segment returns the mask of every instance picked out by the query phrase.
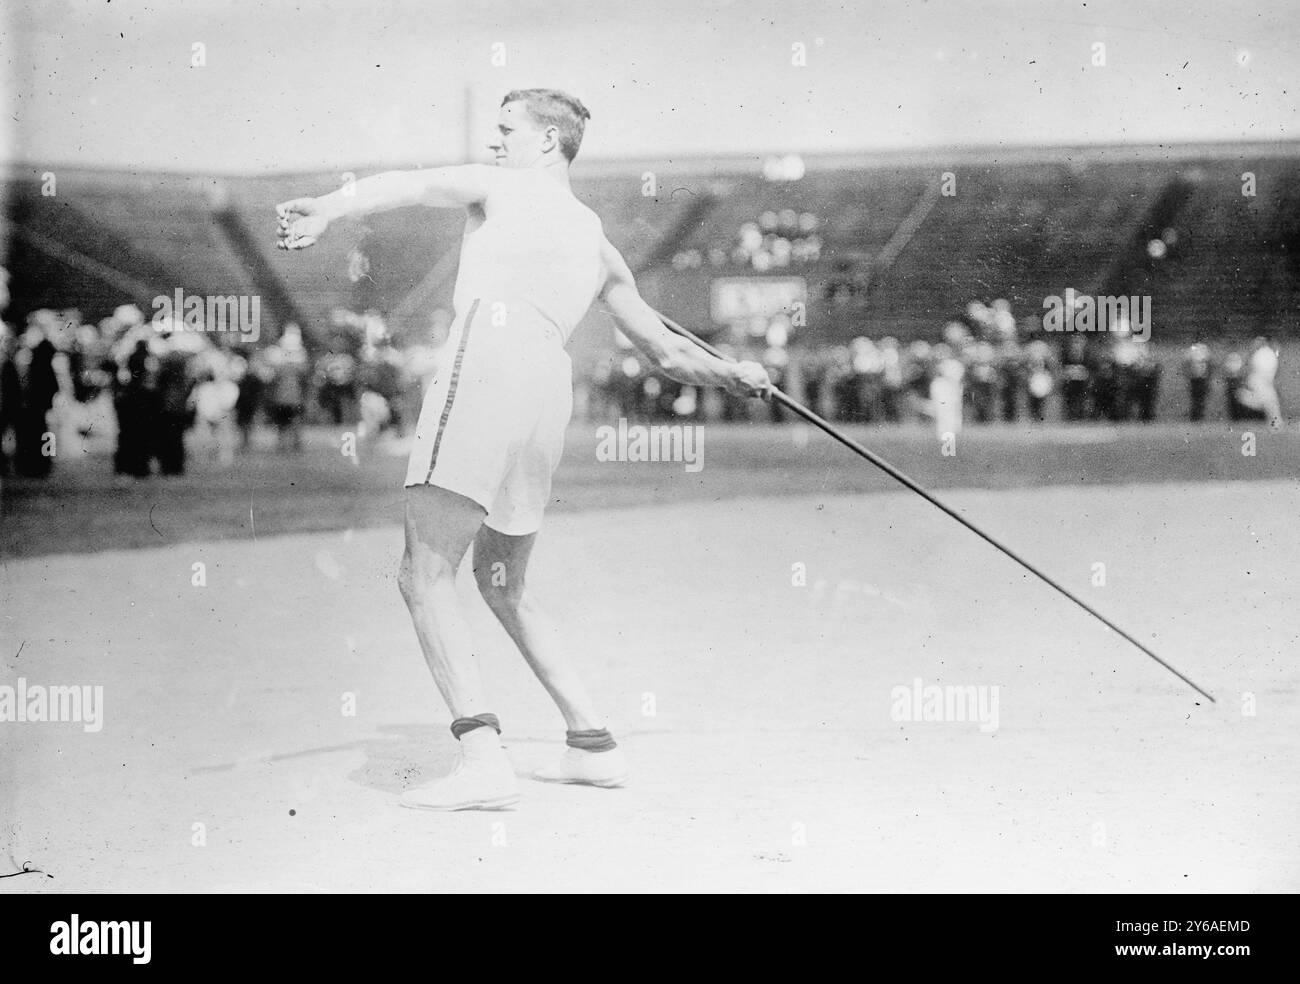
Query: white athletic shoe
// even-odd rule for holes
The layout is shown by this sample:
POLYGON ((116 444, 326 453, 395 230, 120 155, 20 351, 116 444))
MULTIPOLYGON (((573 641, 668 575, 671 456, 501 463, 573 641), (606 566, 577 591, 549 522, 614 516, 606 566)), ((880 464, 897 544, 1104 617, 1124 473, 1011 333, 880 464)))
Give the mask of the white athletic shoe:
POLYGON ((617 748, 601 752, 594 752, 566 746, 564 754, 553 763, 534 772, 532 778, 546 782, 584 784, 607 788, 617 787, 626 783, 629 777, 629 769, 621 749, 617 748))
POLYGON ((491 728, 483 727, 467 733, 461 737, 461 758, 455 769, 448 775, 406 790, 400 797, 400 805, 408 808, 443 811, 503 809, 518 802, 519 797, 517 781, 507 755, 496 734, 491 728))

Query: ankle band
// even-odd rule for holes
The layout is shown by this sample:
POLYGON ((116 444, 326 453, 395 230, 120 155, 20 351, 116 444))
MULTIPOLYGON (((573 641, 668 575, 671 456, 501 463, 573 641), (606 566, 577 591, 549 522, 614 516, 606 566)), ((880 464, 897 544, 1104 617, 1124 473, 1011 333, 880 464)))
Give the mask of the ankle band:
POLYGON ((566 732, 566 744, 571 747, 593 752, 602 752, 612 750, 618 746, 608 729, 594 729, 577 731, 570 730, 566 732))
POLYGON ((454 737, 458 740, 466 733, 482 727, 492 727, 499 735, 501 731, 499 719, 495 714, 484 713, 475 716, 458 718, 452 722, 450 729, 454 737))

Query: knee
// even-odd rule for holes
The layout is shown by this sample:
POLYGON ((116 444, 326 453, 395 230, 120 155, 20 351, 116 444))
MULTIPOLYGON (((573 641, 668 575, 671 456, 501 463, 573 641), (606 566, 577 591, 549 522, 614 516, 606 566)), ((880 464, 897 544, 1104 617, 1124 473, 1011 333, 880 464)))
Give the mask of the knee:
POLYGON ((437 554, 427 550, 414 554, 408 550, 403 555, 399 564, 398 577, 398 587, 403 597, 411 607, 423 602, 427 591, 442 582, 454 585, 455 571, 451 564, 444 558, 437 554))
POLYGON ((475 578, 480 594, 490 609, 496 614, 512 614, 518 611, 523 599, 523 585, 521 577, 516 585, 508 575, 503 564, 499 562, 494 564, 476 565, 474 570, 475 578))

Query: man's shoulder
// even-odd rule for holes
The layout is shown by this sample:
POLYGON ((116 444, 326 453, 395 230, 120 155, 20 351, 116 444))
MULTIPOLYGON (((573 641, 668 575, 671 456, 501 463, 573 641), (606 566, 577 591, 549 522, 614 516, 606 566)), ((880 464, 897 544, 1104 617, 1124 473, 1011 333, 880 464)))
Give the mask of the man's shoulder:
POLYGON ((575 201, 580 211, 584 218, 590 225, 594 236, 598 243, 603 247, 606 242, 602 220, 598 213, 575 197, 575 201))

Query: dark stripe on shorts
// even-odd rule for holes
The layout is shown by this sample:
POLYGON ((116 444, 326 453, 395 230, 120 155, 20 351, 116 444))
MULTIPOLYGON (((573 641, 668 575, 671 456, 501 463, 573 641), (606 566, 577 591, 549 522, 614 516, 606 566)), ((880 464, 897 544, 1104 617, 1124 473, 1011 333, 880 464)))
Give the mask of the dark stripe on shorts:
POLYGON ((426 484, 432 483, 433 473, 444 432, 456 393, 464 355, 473 320, 479 304, 479 299, 475 299, 465 320, 452 368, 447 395, 441 415, 435 440, 431 455, 430 467, 426 479, 426 484))

